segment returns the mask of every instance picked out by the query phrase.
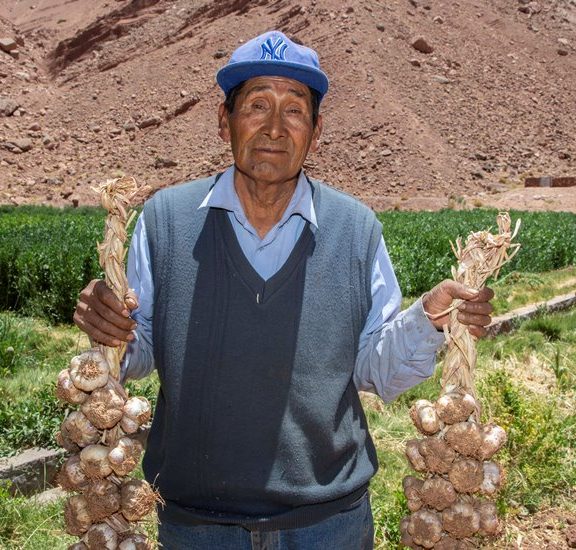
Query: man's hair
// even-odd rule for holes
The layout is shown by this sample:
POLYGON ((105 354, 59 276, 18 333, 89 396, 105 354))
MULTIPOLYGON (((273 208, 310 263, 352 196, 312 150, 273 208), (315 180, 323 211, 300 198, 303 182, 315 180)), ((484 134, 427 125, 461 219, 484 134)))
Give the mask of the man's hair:
MULTIPOLYGON (((246 81, 239 84, 230 90, 225 99, 224 105, 228 113, 232 114, 235 107, 236 100, 246 81)), ((312 88, 308 86, 311 94, 312 118, 313 127, 316 127, 319 113, 320 101, 320 94, 312 88)))

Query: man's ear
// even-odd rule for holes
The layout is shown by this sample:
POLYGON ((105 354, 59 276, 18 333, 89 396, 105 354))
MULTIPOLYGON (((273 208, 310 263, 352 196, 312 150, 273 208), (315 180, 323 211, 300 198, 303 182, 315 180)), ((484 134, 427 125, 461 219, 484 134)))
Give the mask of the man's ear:
POLYGON ((230 142, 230 131, 228 119, 228 112, 223 102, 219 105, 218 116, 218 133, 221 138, 225 142, 230 142))
POLYGON ((311 143, 310 147, 310 151, 314 153, 319 149, 319 142, 322 132, 323 122, 321 113, 318 116, 316 125, 314 129, 311 143))

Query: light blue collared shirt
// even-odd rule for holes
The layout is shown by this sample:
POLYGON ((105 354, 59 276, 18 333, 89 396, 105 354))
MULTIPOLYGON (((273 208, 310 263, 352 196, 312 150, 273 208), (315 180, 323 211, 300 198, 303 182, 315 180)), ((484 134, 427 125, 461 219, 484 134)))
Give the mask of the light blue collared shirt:
MULTIPOLYGON (((365 325, 360 336, 358 353, 354 373, 354 383, 358 389, 377 393, 386 401, 390 401, 404 391, 426 379, 434 372, 435 353, 444 340, 443 334, 438 332, 426 317, 420 300, 400 314, 401 293, 382 237, 377 249, 372 267, 372 305, 365 325)), ((287 259, 307 223, 313 232, 318 230, 311 189, 305 174, 301 172, 292 198, 279 222, 261 239, 246 217, 234 185, 234 166, 225 171, 198 208, 219 208, 226 209, 243 253, 265 281, 277 272, 287 259)), ((138 324, 135 340, 129 344, 122 371, 124 378, 141 378, 154 370, 152 332, 153 302, 153 283, 150 264, 150 256, 143 215, 137 221, 129 252, 128 265, 128 282, 139 297, 139 307, 131 315, 138 324)))

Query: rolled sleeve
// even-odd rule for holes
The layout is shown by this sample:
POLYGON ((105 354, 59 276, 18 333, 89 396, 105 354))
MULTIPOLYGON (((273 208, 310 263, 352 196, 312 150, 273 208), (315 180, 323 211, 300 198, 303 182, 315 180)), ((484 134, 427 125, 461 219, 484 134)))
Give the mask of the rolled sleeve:
POLYGON ((372 308, 368 316, 365 329, 361 335, 353 379, 357 389, 376 393, 388 403, 404 392, 428 378, 434 373, 436 353, 444 342, 444 335, 435 328, 425 314, 420 298, 407 309, 399 313, 400 294, 386 250, 384 246, 377 251, 373 266, 372 283, 372 308))

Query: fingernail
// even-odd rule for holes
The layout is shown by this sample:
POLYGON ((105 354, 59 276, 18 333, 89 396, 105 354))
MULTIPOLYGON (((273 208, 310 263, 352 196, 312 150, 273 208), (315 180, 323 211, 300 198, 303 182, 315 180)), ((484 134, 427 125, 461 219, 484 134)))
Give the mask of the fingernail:
POLYGON ((127 336, 127 341, 131 342, 132 341, 136 338, 135 337, 132 333, 127 336))
POLYGON ((112 346, 118 346, 122 343, 119 340, 115 339, 112 342, 112 346))
POLYGON ((122 311, 122 315, 126 317, 129 317, 130 316, 130 312, 126 309, 122 311))
POLYGON ((470 287, 466 287, 468 292, 476 296, 477 295, 479 294, 479 290, 470 287))

